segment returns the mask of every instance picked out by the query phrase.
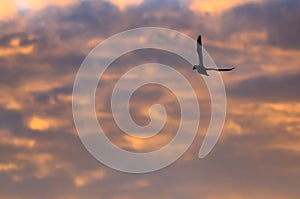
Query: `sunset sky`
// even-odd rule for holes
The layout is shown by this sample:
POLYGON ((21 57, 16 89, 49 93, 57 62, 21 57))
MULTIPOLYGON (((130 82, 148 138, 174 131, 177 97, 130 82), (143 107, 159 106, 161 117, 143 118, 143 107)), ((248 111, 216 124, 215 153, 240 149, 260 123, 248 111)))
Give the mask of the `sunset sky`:
POLYGON ((300 0, 232 0, 228 1, 214 0, 118 0, 97 1, 65 0, 60 1, 40 0, 0 0, 0 185, 0 199, 96 199, 100 198, 119 199, 151 198, 176 199, 188 198, 193 199, 266 199, 298 199, 300 194, 299 184, 300 178, 300 97, 299 89, 300 81, 300 0), (220 139, 210 154, 202 160, 197 156, 210 120, 210 100, 208 91, 201 75, 192 70, 192 66, 184 60, 167 52, 150 49, 139 50, 123 55, 113 62, 102 78, 96 93, 96 114, 108 137, 117 145, 129 151, 144 152, 155 150, 163 146, 171 140, 178 127, 180 116, 180 110, 176 96, 163 86, 151 85, 140 87, 131 98, 130 112, 134 121, 141 126, 149 123, 148 110, 151 105, 159 103, 165 106, 168 116, 165 126, 158 135, 150 139, 137 139, 122 133, 115 123, 111 113, 109 97, 116 81, 127 71, 137 65, 155 62, 171 66, 187 77, 196 92, 201 113, 199 130, 197 136, 189 150, 175 163, 161 170, 146 174, 130 174, 119 172, 105 166, 94 158, 86 149, 80 140, 75 127, 72 114, 72 90, 76 74, 83 60, 96 45, 113 35, 130 29, 149 26, 168 28, 181 32, 194 39, 201 33, 204 47, 219 67, 236 66, 235 70, 222 74, 227 96, 227 116, 220 139))

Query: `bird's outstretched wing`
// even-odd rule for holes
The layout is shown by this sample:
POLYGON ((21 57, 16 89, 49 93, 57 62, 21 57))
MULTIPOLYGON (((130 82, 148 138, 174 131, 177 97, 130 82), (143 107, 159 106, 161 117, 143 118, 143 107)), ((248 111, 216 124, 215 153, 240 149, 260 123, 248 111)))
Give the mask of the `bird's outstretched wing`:
POLYGON ((199 35, 197 41, 197 50, 199 61, 199 66, 203 66, 203 59, 202 46, 201 35, 199 35))
POLYGON ((218 69, 218 71, 230 71, 234 69, 234 67, 232 68, 228 68, 218 69))
POLYGON ((206 70, 210 70, 221 71, 230 71, 236 68, 233 67, 231 68, 225 68, 221 69, 215 68, 206 68, 206 70))

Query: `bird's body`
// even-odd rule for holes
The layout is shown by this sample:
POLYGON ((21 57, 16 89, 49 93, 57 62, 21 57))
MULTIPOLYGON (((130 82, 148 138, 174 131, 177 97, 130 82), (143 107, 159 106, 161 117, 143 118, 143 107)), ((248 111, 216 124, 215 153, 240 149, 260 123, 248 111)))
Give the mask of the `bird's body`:
POLYGON ((207 69, 203 66, 199 65, 195 65, 193 68, 193 69, 197 69, 198 73, 208 76, 209 76, 207 72, 207 69))
POLYGON ((199 71, 197 72, 203 75, 209 76, 210 75, 206 72, 209 70, 220 71, 230 71, 234 69, 234 67, 230 68, 221 69, 215 68, 206 68, 203 63, 203 59, 202 46, 201 35, 199 35, 197 41, 197 51, 199 60, 199 64, 193 66, 193 70, 197 69, 195 70, 199 71))

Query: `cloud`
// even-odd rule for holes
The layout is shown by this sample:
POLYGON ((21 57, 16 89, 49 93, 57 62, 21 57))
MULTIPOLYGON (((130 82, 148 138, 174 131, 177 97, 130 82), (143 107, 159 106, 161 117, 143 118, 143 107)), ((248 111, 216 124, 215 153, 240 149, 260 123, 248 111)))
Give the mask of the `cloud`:
POLYGON ((91 171, 87 172, 82 174, 75 177, 74 182, 75 186, 80 187, 85 186, 92 182, 103 179, 105 177, 105 173, 103 169, 97 169, 99 170, 91 171))
POLYGON ((15 164, 11 163, 7 163, 5 164, 0 164, 0 172, 6 172, 15 171, 20 169, 20 167, 15 164))
POLYGON ((230 134, 241 135, 242 133, 242 127, 234 121, 232 120, 230 120, 226 122, 224 128, 224 133, 227 134, 227 133, 230 134))
POLYGON ((228 89, 229 94, 238 98, 250 100, 255 100, 253 99, 264 101, 282 102, 285 101, 298 101, 300 96, 296 91, 300 82, 299 78, 299 74, 292 74, 294 75, 268 76, 261 76, 254 78, 248 79, 243 81, 239 84, 228 89))
POLYGON ((10 20, 14 18, 17 18, 21 12, 26 11, 34 11, 41 10, 47 7, 48 6, 61 6, 63 7, 77 2, 78 1, 67 0, 63 0, 58 2, 48 1, 28 0, 17 0, 11 1, 1 0, 0 3, 1 7, 0 12, 0 20, 10 20))
POLYGON ((1 146, 2 145, 6 145, 21 148, 29 148, 29 149, 34 147, 36 143, 36 140, 31 138, 23 137, 16 137, 11 134, 7 131, 0 131, 2 136, 0 139, 1 146))
POLYGON ((122 0, 109 0, 110 4, 111 2, 112 4, 117 6, 120 10, 124 11, 127 7, 132 6, 136 6, 140 5, 143 1, 144 0, 128 0, 130 1, 126 0, 128 1, 122 0))
POLYGON ((249 0, 245 1, 237 0, 226 1, 228 2, 215 0, 211 1, 206 0, 196 1, 195 0, 190 3, 189 7, 192 11, 197 12, 206 12, 212 14, 218 13, 218 14, 231 9, 238 6, 242 5, 246 3, 253 2, 261 2, 261 0, 249 0))
POLYGON ((16 133, 21 130, 22 130, 24 126, 23 125, 23 119, 22 115, 18 112, 14 110, 8 110, 1 107, 0 108, 0 125, 2 130, 11 130, 15 132, 16 133))
POLYGON ((298 49, 300 45, 297 33, 299 32, 299 27, 297 23, 300 17, 299 13, 300 5, 299 1, 293 0, 289 0, 287 1, 267 1, 260 4, 254 3, 250 3, 239 6, 230 10, 224 15, 223 20, 223 27, 225 34, 232 31, 233 28, 236 31, 267 30, 268 45, 277 46, 286 49, 298 49))
POLYGON ((34 116, 36 117, 32 117, 30 120, 29 127, 33 130, 45 130, 49 128, 49 123, 46 119, 42 119, 38 117, 34 116))

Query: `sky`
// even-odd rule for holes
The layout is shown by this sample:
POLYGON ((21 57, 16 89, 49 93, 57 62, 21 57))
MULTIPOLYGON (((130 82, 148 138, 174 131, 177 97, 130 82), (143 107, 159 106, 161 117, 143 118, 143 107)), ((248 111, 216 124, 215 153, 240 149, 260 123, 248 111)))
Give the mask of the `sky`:
MULTIPOLYGON (((29 199, 41 198, 50 199, 109 198, 113 199, 150 198, 232 199, 299 198, 300 160, 300 97, 298 86, 300 82, 300 69, 299 65, 300 47, 299 33, 300 29, 300 2, 296 0, 233 0, 229 1, 209 0, 133 0, 126 1, 118 0, 96 1, 67 0, 59 1, 18 0, 12 1, 0 0, 0 145, 0 188, 1 198, 10 199, 29 199), (150 49, 138 50, 121 56, 110 65, 97 89, 96 96, 96 115, 108 137, 117 145, 129 151, 144 152, 155 150, 163 146, 173 138, 180 120, 180 108, 175 95, 166 88, 158 85, 147 85, 138 89, 131 98, 130 111, 133 120, 140 125, 146 125, 150 122, 148 111, 152 104, 163 104, 168 114, 166 124, 158 135, 148 140, 137 139, 123 133, 116 124, 111 112, 109 96, 114 85, 123 73, 140 64, 157 63, 168 65, 180 72, 189 80, 197 95, 200 111, 200 123, 195 140, 181 158, 171 165, 159 171, 143 174, 131 174, 119 172, 108 167, 99 162, 89 153, 81 142, 75 127, 72 114, 72 90, 76 74, 83 60, 96 45, 117 33, 131 29, 150 26, 174 29, 194 39, 201 33, 203 45, 218 67, 235 66, 235 70, 222 74, 227 96, 227 114, 223 130, 218 142, 211 152, 203 159, 198 159, 198 152, 210 122, 210 97, 202 76, 191 70, 192 66, 187 61, 168 52, 150 49)), ((105 52, 102 56, 111 56, 105 52)))

